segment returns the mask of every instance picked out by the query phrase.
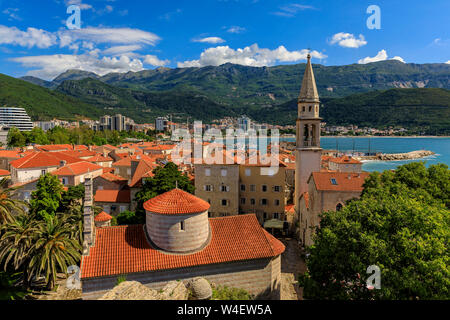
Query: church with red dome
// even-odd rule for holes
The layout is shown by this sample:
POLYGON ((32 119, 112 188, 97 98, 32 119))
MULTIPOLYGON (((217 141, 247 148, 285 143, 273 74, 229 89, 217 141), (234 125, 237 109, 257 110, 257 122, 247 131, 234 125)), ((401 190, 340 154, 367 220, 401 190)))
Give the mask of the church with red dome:
POLYGON ((251 214, 214 218, 208 218, 209 203, 191 194, 177 188, 148 200, 144 205, 146 216, 146 225, 113 226, 93 227, 91 236, 93 240, 89 245, 82 258, 81 267, 81 279, 84 299, 96 299, 116 285, 118 277, 126 277, 127 281, 137 281, 153 289, 159 290, 168 282, 174 280, 188 281, 196 277, 202 277, 219 285, 244 289, 258 297, 265 298, 279 298, 281 277, 281 255, 285 249, 284 245, 261 227, 255 215, 251 214))

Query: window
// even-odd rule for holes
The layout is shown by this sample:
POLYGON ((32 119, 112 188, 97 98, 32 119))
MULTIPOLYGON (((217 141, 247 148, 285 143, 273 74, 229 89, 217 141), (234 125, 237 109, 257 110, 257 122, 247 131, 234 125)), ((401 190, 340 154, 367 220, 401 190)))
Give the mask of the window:
POLYGON ((245 191, 246 189, 245 185, 243 184, 241 184, 240 189, 241 191, 245 191))
POLYGON ((211 199, 207 199, 207 201, 210 205, 211 203, 211 199))
POLYGON ((62 179, 62 183, 63 185, 67 185, 67 182, 68 184, 67 178, 63 177, 62 179))
POLYGON ((226 175, 227 177, 227 169, 222 169, 221 172, 221 176, 225 177, 226 175))
POLYGON ((230 187, 225 185, 221 185, 221 191, 224 192, 229 192, 230 191, 230 187))
POLYGON ((261 205, 265 205, 263 206, 267 205, 267 199, 263 198, 262 200, 261 198, 261 205))
POLYGON ((111 211, 114 212, 116 211, 117 207, 113 205, 111 207, 111 211))
POLYGON ((312 106, 309 106, 309 112, 313 111, 312 110, 312 106))
POLYGON ((256 185, 250 185, 250 191, 255 192, 256 190, 256 185))
POLYGON ((274 192, 280 192, 281 191, 281 187, 279 186, 274 186, 274 192))
POLYGON ((306 111, 305 106, 303 106, 302 111, 305 112, 306 111))
POLYGON ((265 212, 264 211, 263 216, 264 220, 268 219, 267 218, 267 213, 265 212))
POLYGON ((127 171, 127 175, 131 175, 131 168, 128 168, 127 171))
POLYGON ((245 205, 246 201, 246 198, 241 198, 241 201, 240 201, 242 205, 245 205))
POLYGON ((98 186, 97 190, 103 190, 103 186, 98 186))
POLYGON ((331 182, 333 185, 337 185, 338 184, 335 178, 333 178, 332 177, 331 182))
POLYGON ((211 174, 211 169, 209 168, 205 168, 205 176, 210 176, 211 174))
POLYGON ((278 199, 274 200, 274 204, 275 206, 279 206, 280 205, 280 201, 281 200, 278 199))
POLYGON ((343 206, 340 202, 336 207, 336 211, 340 211, 343 207, 343 206))
POLYGON ((46 170, 44 169, 45 170, 41 170, 41 175, 45 175, 46 174, 46 170))
POLYGON ((222 199, 221 204, 222 202, 222 206, 227 206, 228 204, 228 200, 224 199, 222 199))
POLYGON ((180 231, 185 231, 185 221, 180 221, 180 231))
POLYGON ((275 219, 279 219, 279 213, 273 213, 273 218, 275 219))
POLYGON ((245 169, 245 175, 247 176, 251 176, 251 169, 245 169))
POLYGON ((255 199, 251 198, 253 199, 250 199, 250 201, 251 205, 255 205, 256 203, 255 199))
POLYGON ((210 192, 213 190, 212 185, 205 185, 204 188, 205 191, 210 192))
POLYGON ((262 185, 262 192, 267 192, 267 185, 262 185))

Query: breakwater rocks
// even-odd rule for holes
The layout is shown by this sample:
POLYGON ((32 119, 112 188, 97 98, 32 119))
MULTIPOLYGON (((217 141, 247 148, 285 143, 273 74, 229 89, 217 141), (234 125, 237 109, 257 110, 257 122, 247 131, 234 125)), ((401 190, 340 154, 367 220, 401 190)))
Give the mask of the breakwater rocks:
POLYGON ((431 151, 425 150, 418 150, 410 152, 406 153, 388 154, 382 154, 378 155, 378 159, 381 160, 387 161, 398 160, 411 160, 418 159, 432 155, 436 154, 435 153, 431 151))

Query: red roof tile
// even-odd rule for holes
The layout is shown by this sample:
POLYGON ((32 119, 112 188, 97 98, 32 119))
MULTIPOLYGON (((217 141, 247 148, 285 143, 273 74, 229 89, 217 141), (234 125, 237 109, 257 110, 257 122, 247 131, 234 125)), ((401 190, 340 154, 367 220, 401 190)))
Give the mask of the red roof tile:
POLYGON ((11 173, 7 170, 0 169, 0 176, 9 176, 10 174, 11 173))
POLYGON ((80 162, 69 164, 58 169, 50 173, 54 174, 52 175, 65 176, 75 176, 104 169, 100 166, 86 161, 80 161, 80 162))
POLYGON ((65 154, 72 157, 79 158, 83 158, 95 156, 97 153, 93 151, 85 150, 70 150, 68 151, 62 151, 61 153, 65 154))
POLYGON ((363 190, 363 185, 365 180, 370 174, 366 172, 360 173, 330 172, 313 172, 312 174, 315 184, 317 190, 326 191, 344 191, 357 192, 363 190), (334 180, 337 183, 333 184, 334 180))
POLYGON ((112 216, 107 213, 103 211, 97 215, 94 219, 95 221, 99 222, 103 222, 110 221, 112 218, 112 216))
POLYGON ((0 158, 16 158, 16 159, 20 158, 19 152, 15 151, 7 150, 0 150, 0 158))
POLYGON ((61 161, 66 161, 67 164, 79 162, 80 159, 68 156, 60 152, 33 152, 26 156, 13 161, 9 164, 17 169, 28 168, 51 167, 60 166, 61 161))
POLYGON ((294 204, 289 204, 291 205, 286 205, 285 208, 285 212, 288 213, 295 213, 295 208, 294 204))
POLYGON ((104 179, 111 182, 120 183, 126 183, 128 180, 122 177, 109 172, 105 172, 100 176, 104 179))
POLYGON ((180 189, 173 189, 173 190, 157 196, 151 199, 144 203, 144 209, 154 213, 171 215, 172 214, 185 214, 200 213, 205 211, 210 208, 210 204, 207 202, 195 196, 180 189))
POLYGON ((130 187, 137 187, 142 186, 142 178, 145 176, 151 176, 154 169, 157 165, 152 164, 145 160, 140 160, 137 167, 131 180, 130 187))
POLYGON ((254 214, 242 215, 209 219, 211 230, 211 241, 205 248, 198 252, 186 255, 174 255, 154 248, 148 243, 143 225, 137 225, 101 228, 97 229, 95 244, 90 250, 89 256, 83 256, 81 264, 81 279, 92 278, 151 271, 172 269, 231 262, 275 257, 284 252, 285 246, 261 227, 254 214))
POLYGON ((363 163, 351 157, 345 155, 345 156, 340 157, 336 158, 331 157, 329 160, 331 162, 342 164, 361 164, 363 163))
POLYGON ((124 189, 122 190, 97 190, 94 199, 95 202, 99 202, 118 203, 129 203, 131 202, 130 195, 130 190, 128 189, 124 189))
POLYGON ((73 150, 73 146, 69 144, 61 144, 57 145, 48 145, 36 146, 35 148, 42 151, 48 151, 69 150, 73 150))
POLYGON ((86 160, 86 161, 93 162, 112 162, 113 160, 112 158, 108 156, 106 157, 100 154, 97 154, 87 159, 86 160))

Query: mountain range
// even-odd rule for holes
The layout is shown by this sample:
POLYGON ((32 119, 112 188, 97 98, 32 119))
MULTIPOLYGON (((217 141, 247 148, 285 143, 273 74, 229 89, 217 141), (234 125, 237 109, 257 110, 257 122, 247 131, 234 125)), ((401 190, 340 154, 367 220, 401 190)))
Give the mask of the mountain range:
MULTIPOLYGON (((88 110, 80 110, 76 115, 96 115, 100 113, 122 113, 134 118, 138 122, 152 121, 156 116, 171 113, 177 115, 180 119, 189 117, 206 121, 226 115, 233 116, 247 114, 256 120, 284 124, 295 124, 295 100, 298 94, 305 64, 285 65, 270 67, 251 67, 227 63, 218 67, 188 68, 177 69, 161 68, 139 72, 113 73, 102 76, 79 70, 68 70, 51 81, 28 76, 21 79, 45 88, 51 93, 59 93, 91 106, 88 110)), ((376 126, 387 125, 428 126, 447 112, 449 106, 448 91, 450 87, 450 64, 407 64, 394 60, 373 63, 338 66, 313 65, 318 89, 323 105, 322 114, 326 122, 337 124, 347 123, 376 126), (409 115, 419 113, 415 119, 409 119, 409 115), (392 114, 391 118, 386 118, 385 114, 392 114), (440 88, 443 90, 434 90, 428 88, 440 88), (417 90, 405 90, 409 88, 417 90)))

